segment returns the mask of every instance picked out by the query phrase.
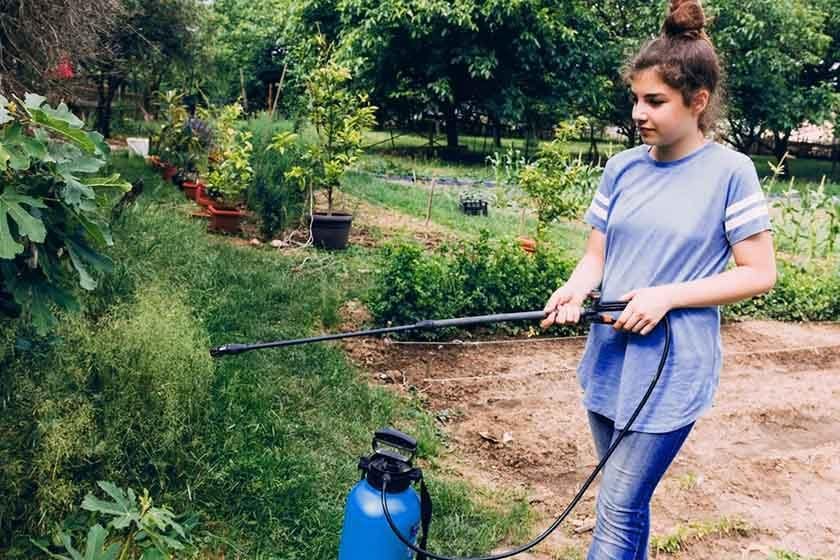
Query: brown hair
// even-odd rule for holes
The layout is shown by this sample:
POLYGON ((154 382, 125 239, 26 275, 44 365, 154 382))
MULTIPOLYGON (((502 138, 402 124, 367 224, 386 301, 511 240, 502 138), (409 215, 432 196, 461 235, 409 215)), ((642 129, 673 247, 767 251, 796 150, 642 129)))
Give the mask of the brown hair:
POLYGON ((639 52, 629 60, 622 70, 622 75, 627 84, 639 72, 651 68, 655 69, 666 84, 681 92, 685 105, 689 105, 697 92, 702 89, 708 90, 710 97, 707 107, 699 116, 698 126, 704 134, 711 129, 719 116, 722 104, 722 72, 717 53, 705 30, 706 19, 700 0, 670 0, 669 10, 659 36, 645 44, 639 52))

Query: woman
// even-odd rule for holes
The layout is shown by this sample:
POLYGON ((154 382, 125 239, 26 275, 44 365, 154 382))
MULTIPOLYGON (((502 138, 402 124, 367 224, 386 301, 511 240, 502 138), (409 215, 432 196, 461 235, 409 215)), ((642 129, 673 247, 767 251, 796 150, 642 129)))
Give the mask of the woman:
POLYGON ((711 406, 721 365, 719 305, 734 302, 768 291, 775 284, 776 270, 767 206, 751 159, 706 138, 714 123, 720 96, 720 66, 716 52, 705 31, 705 16, 699 1, 672 0, 661 34, 642 48, 623 71, 634 100, 632 116, 645 143, 611 157, 585 219, 592 227, 585 252, 568 281, 549 298, 542 327, 578 321, 583 299, 600 284, 602 299, 628 301, 627 307, 611 325, 593 325, 578 372, 597 452, 602 457, 640 401, 658 367, 664 336, 656 327, 667 312, 672 328, 672 347, 660 381, 633 426, 605 466, 596 506, 597 518, 588 560, 630 560, 647 559, 651 495, 699 416, 711 406), (730 256, 734 256, 735 267, 725 271, 730 256))

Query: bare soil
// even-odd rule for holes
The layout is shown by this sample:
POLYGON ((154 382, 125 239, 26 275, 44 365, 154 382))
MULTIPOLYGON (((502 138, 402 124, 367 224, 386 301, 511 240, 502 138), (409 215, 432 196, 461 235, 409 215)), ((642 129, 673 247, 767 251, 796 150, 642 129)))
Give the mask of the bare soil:
MULTIPOLYGON (((726 519, 744 522, 750 527, 746 534, 715 532, 702 538, 683 537, 680 552, 658 556, 682 559, 766 559, 777 548, 827 560, 840 557, 840 404, 840 324, 797 324, 757 321, 726 325, 723 330, 725 361, 715 405, 697 424, 653 497, 652 535, 666 536, 695 522, 714 527, 726 519)), ((352 359, 368 372, 372 383, 390 385, 395 391, 417 390, 449 438, 443 462, 455 475, 492 488, 518 489, 526 492, 539 516, 536 526, 545 527, 559 514, 597 463, 575 370, 584 346, 584 339, 532 339, 456 344, 399 343, 373 339, 348 339, 342 344, 352 359)), ((582 559, 591 539, 597 481, 566 523, 530 559, 560 558, 576 549, 582 559)), ((351 306, 347 309, 348 327, 364 320, 363 313, 351 306)))

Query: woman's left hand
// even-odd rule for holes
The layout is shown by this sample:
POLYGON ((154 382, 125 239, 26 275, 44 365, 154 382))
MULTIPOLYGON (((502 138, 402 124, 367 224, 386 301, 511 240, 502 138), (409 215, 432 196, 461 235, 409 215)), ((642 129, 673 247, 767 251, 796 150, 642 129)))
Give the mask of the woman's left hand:
POLYGON ((623 330, 645 335, 652 331, 663 317, 673 306, 671 286, 659 286, 657 287, 643 288, 630 291, 619 298, 620 301, 629 301, 628 305, 613 325, 616 330, 623 330))

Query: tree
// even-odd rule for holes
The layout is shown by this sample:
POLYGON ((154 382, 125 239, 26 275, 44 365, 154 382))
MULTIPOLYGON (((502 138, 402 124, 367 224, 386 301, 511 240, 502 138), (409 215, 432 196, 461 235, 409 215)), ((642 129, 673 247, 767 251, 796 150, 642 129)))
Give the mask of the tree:
POLYGON ((833 102, 831 86, 825 75, 818 76, 810 71, 823 64, 830 39, 824 32, 826 15, 815 3, 799 0, 715 0, 711 7, 713 13, 712 36, 724 62, 729 94, 726 139, 740 151, 748 152, 758 145, 765 131, 772 132, 775 139, 773 150, 779 159, 786 150, 791 131, 806 121, 819 122, 833 102))
POLYGON ((647 41, 654 38, 658 34, 664 18, 664 3, 646 0, 606 0, 592 4, 593 15, 597 18, 601 33, 594 42, 592 53, 597 67, 589 97, 581 107, 581 112, 601 122, 615 125, 621 133, 627 137, 627 144, 631 146, 636 142, 638 135, 635 123, 632 118, 632 102, 626 85, 621 75, 622 66, 647 41))
POLYGON ((531 132, 542 122, 555 122, 559 114, 566 112, 585 88, 591 67, 587 39, 592 32, 585 3, 575 0, 521 0, 513 2, 506 0, 402 0, 387 2, 376 0, 348 0, 339 4, 342 25, 340 34, 347 54, 356 60, 373 102, 381 108, 380 121, 394 119, 404 121, 427 111, 443 117, 449 150, 458 148, 458 118, 470 113, 485 116, 498 126, 503 119, 525 124, 531 132))
POLYGON ((109 48, 106 54, 101 54, 86 61, 86 66, 97 87, 96 129, 107 138, 110 134, 112 102, 118 90, 132 77, 144 83, 144 98, 149 100, 153 91, 158 89, 165 73, 180 62, 185 62, 189 59, 192 47, 192 37, 191 22, 201 5, 193 0, 122 0, 123 10, 113 30, 106 39, 109 48))
POLYGON ((120 0, 88 0, 81 2, 70 0, 0 0, 0 92, 23 94, 28 91, 44 90, 44 80, 49 80, 51 71, 64 57, 72 61, 99 56, 107 51, 101 39, 113 30, 114 23, 121 10, 120 0))

